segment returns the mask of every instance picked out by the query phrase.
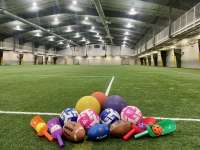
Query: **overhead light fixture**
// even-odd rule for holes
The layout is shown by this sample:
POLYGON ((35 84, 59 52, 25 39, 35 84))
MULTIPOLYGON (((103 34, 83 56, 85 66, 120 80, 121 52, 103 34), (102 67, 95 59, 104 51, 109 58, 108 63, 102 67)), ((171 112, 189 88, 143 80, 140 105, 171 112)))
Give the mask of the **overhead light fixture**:
POLYGON ((76 33, 75 38, 80 38, 80 33, 76 33))
POLYGON ((123 34, 125 35, 129 35, 129 32, 127 31, 123 34))
POLYGON ((128 38, 126 37, 124 37, 124 41, 128 40, 128 38))
POLYGON ((32 6, 31 10, 32 8, 32 11, 37 11, 39 8, 37 3, 35 2, 33 2, 32 6))
POLYGON ((128 23, 126 27, 128 28, 132 28, 132 24, 130 23, 128 23))
POLYGON ((72 32, 72 29, 69 25, 65 31, 66 32, 72 32))
POLYGON ((73 5, 77 5, 77 1, 75 0, 73 0, 72 4, 73 2, 73 5))
POLYGON ((60 24, 60 23, 57 17, 55 17, 53 23, 51 24, 56 25, 60 24))
POLYGON ((86 21, 90 20, 89 19, 87 16, 83 19, 86 21))
POLYGON ((62 45, 64 44, 63 41, 61 41, 57 44, 62 45))
POLYGON ((41 33, 39 32, 37 32, 34 36, 38 37, 42 37, 41 33))
POLYGON ((70 48, 70 45, 68 44, 67 43, 66 48, 70 48))
POLYGON ((24 30, 18 25, 15 27, 15 30, 20 31, 24 30))
POLYGON ((97 33, 96 32, 96 36, 99 36, 101 34, 97 33))
POLYGON ((90 43, 89 39, 86 43, 86 44, 90 44, 90 43))
POLYGON ((123 44, 126 44, 126 41, 123 41, 123 44))
POLYGON ((131 10, 129 12, 130 15, 134 15, 137 14, 137 13, 134 8, 131 8, 131 10))
POLYGON ((81 41, 85 42, 86 40, 84 36, 81 41))
POLYGON ((91 29, 94 30, 95 28, 95 26, 92 26, 91 29))
POLYGON ((49 40, 49 41, 53 42, 54 41, 54 37, 50 37, 49 40))

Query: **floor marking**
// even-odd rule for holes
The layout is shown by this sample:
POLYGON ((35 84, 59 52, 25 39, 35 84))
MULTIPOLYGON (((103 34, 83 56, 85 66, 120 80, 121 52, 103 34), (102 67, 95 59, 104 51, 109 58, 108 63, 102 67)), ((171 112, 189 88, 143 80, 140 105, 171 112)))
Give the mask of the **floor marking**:
POLYGON ((56 116, 61 115, 59 113, 55 113, 43 112, 25 112, 11 111, 0 111, 0 114, 7 114, 22 115, 37 115, 52 116, 56 116))
MULTIPOLYGON (((61 114, 59 113, 42 112, 26 112, 10 111, 0 111, 0 114, 9 114, 13 115, 11 114, 16 115, 36 115, 51 116, 58 116, 61 114)), ((181 121, 196 122, 200 122, 200 119, 188 118, 170 118, 158 117, 154 117, 157 119, 161 120, 166 119, 170 119, 176 121, 181 121)))
POLYGON ((114 81, 115 77, 116 76, 113 76, 106 90, 105 95, 108 96, 110 92, 110 90, 114 81))

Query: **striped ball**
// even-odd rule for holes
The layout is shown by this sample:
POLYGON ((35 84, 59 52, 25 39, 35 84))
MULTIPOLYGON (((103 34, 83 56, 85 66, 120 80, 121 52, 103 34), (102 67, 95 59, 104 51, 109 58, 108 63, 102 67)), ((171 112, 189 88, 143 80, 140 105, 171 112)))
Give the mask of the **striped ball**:
POLYGON ((95 111, 90 109, 87 109, 82 112, 80 114, 78 118, 78 122, 86 129, 87 129, 100 122, 100 119, 98 115, 95 111))
POLYGON ((110 125, 116 121, 120 119, 120 116, 118 112, 110 108, 108 108, 104 110, 100 115, 101 123, 108 125, 110 125))
POLYGON ((125 121, 127 121, 136 125, 142 121, 142 112, 137 107, 133 106, 128 106, 124 108, 121 113, 121 119, 125 121))
POLYGON ((66 108, 60 115, 59 119, 62 126, 64 126, 64 123, 68 121, 72 121, 77 122, 78 116, 78 112, 73 108, 66 108))

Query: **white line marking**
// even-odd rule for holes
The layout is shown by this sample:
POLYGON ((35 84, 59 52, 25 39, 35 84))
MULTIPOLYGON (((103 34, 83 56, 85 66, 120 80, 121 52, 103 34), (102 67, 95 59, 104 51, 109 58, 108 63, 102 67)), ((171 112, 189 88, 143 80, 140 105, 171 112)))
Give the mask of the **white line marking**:
POLYGON ((116 76, 113 76, 106 90, 105 95, 108 96, 110 92, 110 90, 114 81, 115 77, 116 76))
MULTIPOLYGON (((58 116, 61 114, 57 113, 41 112, 25 112, 9 111, 0 111, 0 114, 4 114, 19 115, 36 115, 51 116, 58 116)), ((161 120, 166 119, 170 119, 176 121, 181 121, 196 122, 200 122, 200 119, 188 118, 170 118, 158 117, 154 117, 157 119, 161 120)))
POLYGON ((0 114, 8 114, 21 115, 38 115, 51 116, 56 116, 61 114, 58 113, 54 113, 40 112, 24 112, 10 111, 0 111, 0 114))

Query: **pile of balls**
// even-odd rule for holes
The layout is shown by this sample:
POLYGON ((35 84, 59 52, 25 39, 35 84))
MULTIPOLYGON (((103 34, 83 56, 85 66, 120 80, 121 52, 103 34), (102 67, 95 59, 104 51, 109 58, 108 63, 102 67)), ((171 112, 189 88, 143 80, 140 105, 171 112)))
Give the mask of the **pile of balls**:
POLYGON ((59 115, 61 116, 49 120, 47 124, 39 117, 41 116, 35 116, 31 121, 31 125, 37 132, 39 136, 45 136, 51 141, 53 139, 57 139, 58 143, 61 147, 65 145, 61 138, 65 138, 69 141, 76 142, 80 142, 84 140, 87 135, 87 140, 93 140, 98 141, 107 138, 108 136, 117 137, 121 138, 131 131, 135 126, 139 127, 139 131, 144 131, 145 125, 141 110, 134 106, 128 106, 125 100, 121 96, 115 95, 107 97, 103 92, 94 92, 89 96, 85 96, 78 100, 76 104, 75 108, 67 108, 59 115))

